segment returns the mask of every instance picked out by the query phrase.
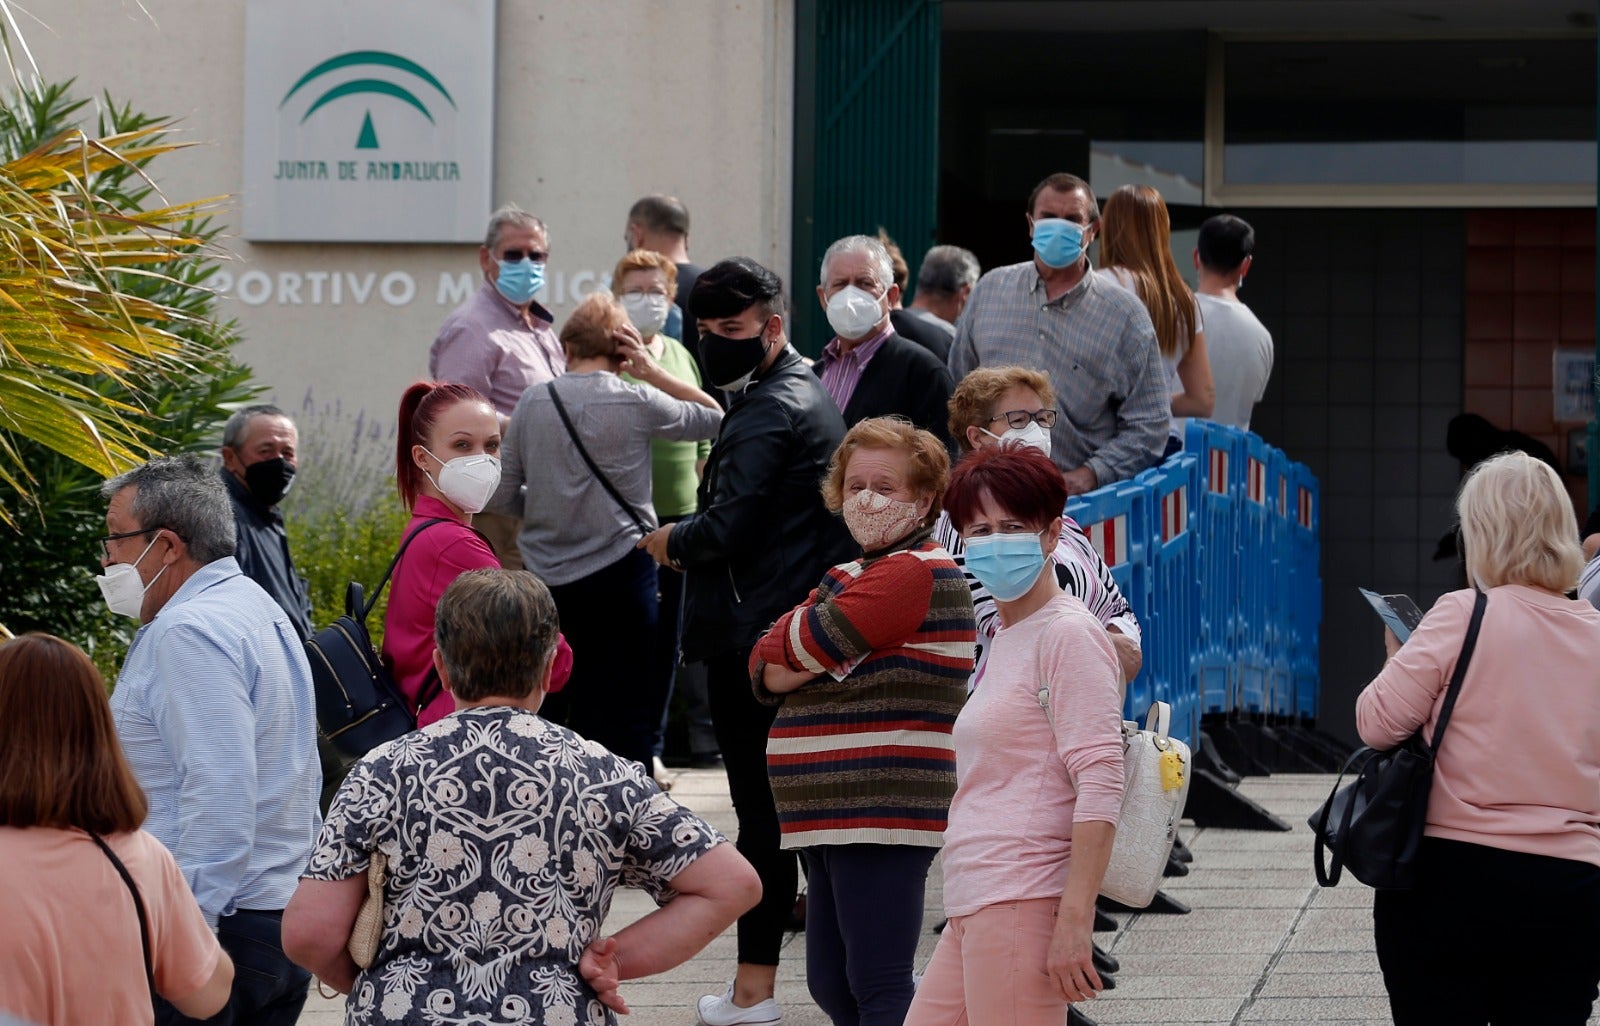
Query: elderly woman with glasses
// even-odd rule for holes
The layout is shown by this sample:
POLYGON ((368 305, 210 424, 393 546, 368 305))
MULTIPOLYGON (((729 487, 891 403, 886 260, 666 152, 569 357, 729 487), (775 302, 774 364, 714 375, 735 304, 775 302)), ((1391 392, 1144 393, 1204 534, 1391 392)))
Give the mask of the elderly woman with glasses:
MULTIPOLYGON (((1058 416, 1048 375, 1022 366, 975 369, 958 384, 949 403, 949 430, 965 454, 1002 443, 1032 446, 1049 455, 1052 429, 1058 416)), ((1132 680, 1142 667, 1141 627, 1102 558, 1074 519, 1062 515, 1059 539, 1050 557, 1060 587, 1080 599, 1108 631, 1125 681, 1132 680)), ((945 511, 935 524, 934 539, 962 566, 971 588, 977 618, 980 650, 972 681, 974 686, 982 679, 987 644, 999 627, 999 616, 991 592, 965 568, 963 540, 945 511)))

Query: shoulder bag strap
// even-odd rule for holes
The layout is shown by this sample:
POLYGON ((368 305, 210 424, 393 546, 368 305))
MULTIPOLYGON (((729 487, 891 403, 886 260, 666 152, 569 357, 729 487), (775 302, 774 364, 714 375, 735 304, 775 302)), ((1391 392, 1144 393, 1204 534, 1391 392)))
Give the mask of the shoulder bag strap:
POLYGON ((451 518, 429 518, 404 539, 396 554, 373 591, 371 597, 363 603, 359 611, 359 617, 363 624, 389 581, 401 558, 413 540, 425 530, 439 523, 454 522, 451 518))
POLYGON ((631 504, 623 498, 608 478, 593 461, 577 434, 566 409, 555 388, 554 380, 545 384, 559 416, 571 440, 587 467, 611 497, 623 510, 643 534, 650 534, 650 529, 631 504))
POLYGON ((145 971, 150 992, 153 1001, 158 997, 154 982, 152 956, 149 937, 150 931, 146 910, 139 891, 131 875, 123 863, 102 838, 93 832, 89 832, 89 836, 112 864, 122 879, 132 897, 138 918, 145 971))
POLYGON ((1476 644, 1487 603, 1487 594, 1477 590, 1471 617, 1461 651, 1458 657, 1429 747, 1431 757, 1436 757, 1444 732, 1449 721, 1476 644))

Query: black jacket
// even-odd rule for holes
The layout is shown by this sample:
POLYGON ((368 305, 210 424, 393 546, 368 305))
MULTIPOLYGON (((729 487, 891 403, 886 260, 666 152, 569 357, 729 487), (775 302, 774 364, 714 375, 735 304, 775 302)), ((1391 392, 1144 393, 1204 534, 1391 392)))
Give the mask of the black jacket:
POLYGON ((711 452, 698 492, 698 512, 678 523, 669 538, 668 555, 686 568, 682 647, 686 659, 703 660, 713 655, 749 649, 778 616, 802 602, 830 567, 854 556, 855 546, 840 518, 825 510, 819 486, 844 432, 843 420, 829 395, 793 349, 787 348, 765 374, 734 398, 711 452))
MULTIPOLYGON (((891 334, 868 363, 843 413, 847 428, 869 417, 900 415, 919 427, 931 431, 953 451, 948 430, 948 403, 954 386, 948 369, 927 350, 896 334, 891 334)), ((822 366, 820 361, 812 368, 820 379, 822 366)))
POLYGON ((942 363, 948 363, 949 353, 954 341, 955 328, 932 313, 917 308, 901 308, 891 311, 891 323, 896 333, 928 350, 942 363))
POLYGON ((311 607, 306 580, 295 572, 282 517, 277 508, 260 507, 246 486, 224 467, 220 472, 233 507, 236 530, 236 547, 234 555, 243 573, 262 587, 283 609, 304 641, 311 634, 311 607))

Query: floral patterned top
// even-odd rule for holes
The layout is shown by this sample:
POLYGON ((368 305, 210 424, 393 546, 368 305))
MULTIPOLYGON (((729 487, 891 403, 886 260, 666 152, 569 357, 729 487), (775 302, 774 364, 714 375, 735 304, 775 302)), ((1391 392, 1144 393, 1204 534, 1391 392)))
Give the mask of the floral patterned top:
POLYGON ((368 872, 371 851, 382 850, 388 859, 382 937, 374 965, 358 975, 346 1005, 346 1024, 451 1026, 616 1024, 576 970, 581 952, 597 936, 618 884, 643 888, 662 904, 674 897, 668 881, 724 839, 714 828, 661 792, 638 765, 524 710, 505 707, 464 709, 374 750, 352 768, 329 812, 304 878, 335 881, 368 872))

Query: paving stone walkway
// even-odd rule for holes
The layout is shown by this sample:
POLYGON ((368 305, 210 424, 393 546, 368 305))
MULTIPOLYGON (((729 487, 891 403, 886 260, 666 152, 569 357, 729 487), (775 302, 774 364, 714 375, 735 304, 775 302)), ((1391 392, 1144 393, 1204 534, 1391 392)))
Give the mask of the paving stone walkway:
MULTIPOLYGON (((1311 865, 1311 838, 1304 820, 1328 794, 1332 776, 1280 774, 1269 778, 1247 778, 1240 789, 1294 827, 1288 834, 1185 827, 1182 835, 1196 857, 1188 877, 1168 879, 1165 892, 1192 907, 1190 915, 1123 914, 1116 931, 1098 934, 1096 939, 1121 962, 1116 988, 1082 1009, 1101 1025, 1158 1023, 1190 1026, 1307 1023, 1374 1026, 1391 1022, 1371 940, 1371 891, 1347 876, 1337 889, 1318 888, 1311 865)), ((694 959, 668 974, 625 985, 624 994, 633 1009, 624 1026, 694 1026, 694 1000, 701 994, 720 991, 731 976, 735 948, 731 929, 694 959)), ((803 936, 790 936, 780 971, 777 997, 784 1011, 784 1026, 830 1026, 806 992, 803 936)), ((730 835, 735 823, 721 771, 683 771, 673 794, 730 835)), ((932 929, 941 919, 941 881, 936 863, 927 888, 927 929, 919 949, 918 965, 926 964, 937 938, 932 929)), ((620 891, 605 929, 610 933, 648 911, 651 903, 639 892, 620 891)), ((324 1000, 313 993, 300 1026, 338 1026, 343 1002, 324 1000)))

